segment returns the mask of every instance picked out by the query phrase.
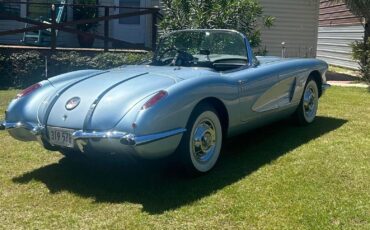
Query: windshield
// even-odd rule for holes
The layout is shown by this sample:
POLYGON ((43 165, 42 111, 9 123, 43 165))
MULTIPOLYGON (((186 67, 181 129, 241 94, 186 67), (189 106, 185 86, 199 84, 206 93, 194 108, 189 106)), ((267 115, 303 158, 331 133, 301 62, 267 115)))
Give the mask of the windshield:
POLYGON ((223 69, 233 68, 248 64, 248 60, 246 46, 243 36, 237 32, 225 30, 186 30, 171 33, 161 39, 159 46, 153 60, 153 65, 194 66, 217 68, 220 67, 223 69))

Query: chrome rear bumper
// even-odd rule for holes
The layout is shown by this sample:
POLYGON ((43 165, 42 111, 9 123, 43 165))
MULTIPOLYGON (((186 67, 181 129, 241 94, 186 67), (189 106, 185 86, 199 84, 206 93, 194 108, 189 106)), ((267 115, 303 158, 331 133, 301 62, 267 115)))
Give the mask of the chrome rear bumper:
POLYGON ((179 128, 177 129, 171 130, 159 133, 139 136, 137 136, 133 134, 122 132, 115 131, 99 132, 85 132, 81 130, 74 132, 72 135, 75 140, 84 139, 90 139, 94 138, 105 139, 117 139, 121 140, 122 143, 128 145, 133 145, 137 146, 145 144, 159 140, 179 134, 180 134, 186 131, 187 130, 183 128, 179 128))
POLYGON ((14 123, 12 122, 8 122, 2 121, 0 125, 0 130, 6 130, 10 129, 23 128, 29 131, 30 131, 31 134, 35 135, 39 135, 44 128, 45 127, 41 126, 32 123, 26 122, 18 122, 14 123))
MULTIPOLYGON (((159 133, 137 136, 134 134, 124 132, 116 131, 102 131, 104 132, 96 131, 88 131, 78 130, 72 133, 73 140, 103 139, 116 139, 120 140, 122 144, 138 146, 156 141, 180 134, 187 130, 183 128, 179 128, 159 133)), ((4 121, 0 123, 0 130, 7 130, 12 129, 23 128, 27 130, 32 134, 36 136, 41 135, 45 129, 45 127, 37 124, 26 122, 22 122, 10 123, 4 121)))

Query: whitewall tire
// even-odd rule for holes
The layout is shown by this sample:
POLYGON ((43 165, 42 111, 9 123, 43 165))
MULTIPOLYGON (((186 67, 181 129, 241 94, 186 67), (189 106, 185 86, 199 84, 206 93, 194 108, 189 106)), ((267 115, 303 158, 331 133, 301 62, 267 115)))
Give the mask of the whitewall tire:
POLYGON ((299 124, 304 125, 306 125, 312 123, 315 119, 317 114, 318 106, 319 92, 318 87, 316 81, 311 78, 309 78, 305 86, 305 88, 299 105, 295 114, 299 124))
POLYGON ((220 154, 222 145, 223 135, 221 123, 218 114, 212 106, 205 104, 201 104, 194 110, 188 122, 187 131, 183 137, 177 153, 180 159, 180 163, 184 166, 187 172, 193 174, 201 174, 210 171, 216 164, 220 154))

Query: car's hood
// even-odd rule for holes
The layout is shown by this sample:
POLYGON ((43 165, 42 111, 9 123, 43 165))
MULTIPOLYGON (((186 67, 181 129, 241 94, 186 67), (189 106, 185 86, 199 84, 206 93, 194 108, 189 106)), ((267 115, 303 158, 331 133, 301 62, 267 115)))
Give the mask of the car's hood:
POLYGON ((264 65, 274 63, 288 60, 289 59, 284 59, 280 57, 274 56, 256 56, 257 60, 258 60, 260 65, 264 65))
POLYGON ((129 66, 115 69, 86 78, 78 78, 74 81, 71 81, 59 91, 59 95, 57 100, 42 108, 44 112, 39 112, 47 117, 47 125, 61 127, 77 129, 109 130, 114 128, 119 122, 137 103, 159 91, 186 79, 215 73, 207 69, 201 70, 190 68, 182 69, 171 67, 135 66, 129 66), (66 107, 67 102, 74 97, 80 98, 80 104, 75 108, 69 111, 66 107), (49 115, 46 114, 49 106, 49 115))

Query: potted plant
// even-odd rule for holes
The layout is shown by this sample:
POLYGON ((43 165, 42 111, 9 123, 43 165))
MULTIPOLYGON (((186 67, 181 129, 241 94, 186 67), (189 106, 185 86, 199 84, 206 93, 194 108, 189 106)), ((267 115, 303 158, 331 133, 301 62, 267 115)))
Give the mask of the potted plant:
MULTIPOLYGON (((73 16, 74 20, 90 19, 97 18, 98 16, 98 8, 92 6, 96 5, 96 0, 75 0, 73 4, 81 4, 81 6, 74 6, 73 9, 73 16)), ((81 47, 87 48, 91 48, 93 45, 95 38, 90 36, 82 35, 78 35, 78 41, 81 47)), ((97 32, 98 22, 93 22, 95 23, 79 24, 76 27, 79 31, 84 32, 88 32, 93 33, 97 32)))

